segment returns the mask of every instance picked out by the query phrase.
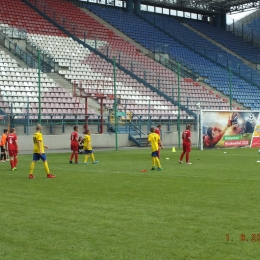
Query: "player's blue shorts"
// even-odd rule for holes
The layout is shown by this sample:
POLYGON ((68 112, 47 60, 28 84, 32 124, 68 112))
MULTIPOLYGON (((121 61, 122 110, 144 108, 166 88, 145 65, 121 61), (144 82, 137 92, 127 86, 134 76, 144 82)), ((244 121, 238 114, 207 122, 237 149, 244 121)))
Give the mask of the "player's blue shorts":
POLYGON ((47 159, 45 153, 44 154, 34 153, 33 156, 33 161, 37 161, 41 159, 42 161, 46 161, 47 159))
POLYGON ((85 154, 92 154, 93 152, 93 150, 84 150, 85 154))
POLYGON ((151 156, 154 157, 158 157, 158 151, 155 151, 151 153, 151 156))

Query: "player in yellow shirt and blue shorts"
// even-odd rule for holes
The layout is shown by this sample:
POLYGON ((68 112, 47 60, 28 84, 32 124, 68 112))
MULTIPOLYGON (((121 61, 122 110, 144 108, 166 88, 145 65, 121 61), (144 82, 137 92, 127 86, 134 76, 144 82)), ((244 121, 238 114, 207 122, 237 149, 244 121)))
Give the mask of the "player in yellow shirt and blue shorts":
POLYGON ((158 159, 158 155, 159 145, 163 150, 163 146, 161 142, 160 137, 156 132, 155 134, 155 127, 151 127, 150 130, 150 135, 149 133, 148 138, 147 147, 149 143, 151 143, 151 147, 152 151, 151 155, 152 157, 152 169, 150 170, 155 170, 157 169, 157 171, 161 171, 162 169, 159 158, 158 159), (156 167, 157 164, 157 168, 156 167))
POLYGON ((33 142, 34 146, 33 151, 33 160, 30 166, 30 171, 29 178, 31 179, 35 178, 33 174, 34 168, 37 161, 41 159, 43 162, 44 168, 47 174, 47 178, 54 178, 57 176, 52 175, 50 172, 48 165, 46 156, 44 152, 44 148, 48 149, 48 146, 45 146, 43 141, 42 132, 41 134, 42 127, 40 124, 36 126, 36 132, 33 137, 33 142))
POLYGON ((90 130, 88 130, 87 129, 86 134, 84 138, 83 149, 85 154, 84 163, 84 164, 88 164, 87 162, 90 155, 93 164, 97 164, 98 162, 99 161, 95 161, 94 155, 93 153, 91 141, 90 130))

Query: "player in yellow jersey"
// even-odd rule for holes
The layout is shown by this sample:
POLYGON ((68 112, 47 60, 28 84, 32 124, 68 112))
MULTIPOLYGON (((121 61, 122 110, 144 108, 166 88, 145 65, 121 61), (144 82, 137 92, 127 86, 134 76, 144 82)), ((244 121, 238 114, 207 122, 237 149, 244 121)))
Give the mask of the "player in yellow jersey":
POLYGON ((83 147, 85 153, 84 164, 88 164, 87 162, 90 155, 93 164, 97 164, 98 162, 99 161, 95 161, 94 155, 93 153, 91 141, 90 130, 88 130, 87 129, 86 134, 84 138, 84 142, 83 147))
POLYGON ((151 147, 152 151, 151 155, 152 157, 152 169, 150 170, 156 170, 156 164, 157 166, 157 171, 161 171, 162 169, 159 158, 158 159, 158 154, 159 146, 160 146, 162 150, 164 148, 161 142, 160 137, 156 132, 155 134, 155 127, 151 127, 150 129, 150 133, 148 137, 147 147, 149 143, 151 143, 151 147))
POLYGON ((34 146, 33 151, 33 160, 30 166, 30 171, 29 178, 31 179, 35 178, 33 174, 34 168, 37 161, 41 159, 43 162, 44 168, 47 174, 47 178, 54 178, 57 176, 52 175, 50 172, 48 165, 46 156, 44 152, 44 148, 48 149, 48 146, 44 145, 43 139, 41 131, 42 129, 42 127, 39 123, 36 127, 36 132, 33 137, 33 142, 34 146))

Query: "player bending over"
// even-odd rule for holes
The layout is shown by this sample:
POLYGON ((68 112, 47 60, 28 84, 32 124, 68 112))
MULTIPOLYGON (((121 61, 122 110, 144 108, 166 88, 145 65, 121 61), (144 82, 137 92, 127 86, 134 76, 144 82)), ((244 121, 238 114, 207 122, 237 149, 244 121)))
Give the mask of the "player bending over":
POLYGON ((17 170, 17 166, 18 160, 17 156, 19 151, 18 143, 17 139, 16 130, 17 129, 13 128, 11 130, 10 128, 10 133, 7 137, 7 143, 6 141, 7 146, 7 150, 5 150, 9 152, 9 154, 11 169, 12 171, 17 170))
POLYGON ((162 169, 159 158, 158 157, 158 153, 159 145, 163 150, 163 146, 161 142, 160 137, 156 132, 155 134, 155 128, 153 127, 150 128, 150 133, 148 137, 147 147, 149 143, 151 143, 151 147, 152 151, 151 155, 152 157, 152 169, 150 170, 156 170, 156 164, 157 166, 157 171, 161 171, 162 169))
POLYGON ((45 146, 43 141, 43 137, 41 131, 42 127, 39 123, 36 127, 36 132, 33 137, 33 146, 34 144, 33 153, 33 160, 30 166, 30 171, 29 178, 31 179, 35 178, 33 174, 36 162, 41 159, 43 162, 44 168, 47 174, 47 178, 54 178, 57 176, 52 175, 50 172, 48 165, 46 156, 44 152, 44 148, 48 149, 48 146, 45 146))
POLYGON ((86 134, 84 138, 84 142, 83 147, 85 153, 84 164, 88 164, 87 162, 90 155, 93 164, 97 164, 98 162, 99 161, 95 161, 94 155, 93 153, 91 141, 90 130, 88 130, 87 129, 86 134))

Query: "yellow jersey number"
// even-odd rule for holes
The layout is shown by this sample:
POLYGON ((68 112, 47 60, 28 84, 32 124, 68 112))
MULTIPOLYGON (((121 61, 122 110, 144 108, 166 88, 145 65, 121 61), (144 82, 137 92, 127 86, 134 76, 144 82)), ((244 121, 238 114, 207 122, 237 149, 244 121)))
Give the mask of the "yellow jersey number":
POLYGON ((35 137, 33 137, 33 141, 36 145, 37 143, 37 138, 35 137))

